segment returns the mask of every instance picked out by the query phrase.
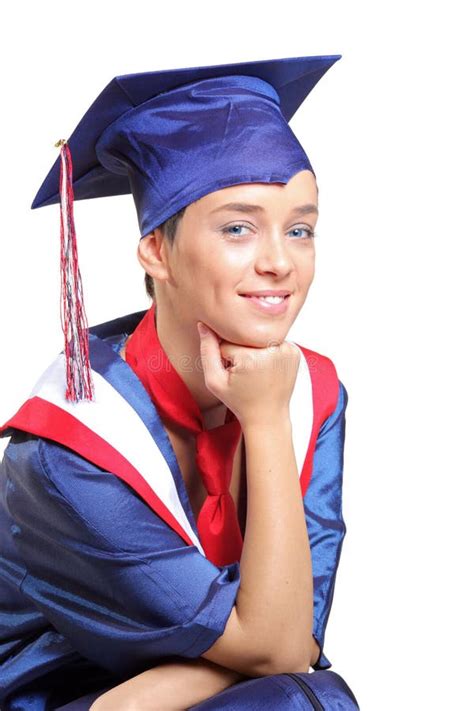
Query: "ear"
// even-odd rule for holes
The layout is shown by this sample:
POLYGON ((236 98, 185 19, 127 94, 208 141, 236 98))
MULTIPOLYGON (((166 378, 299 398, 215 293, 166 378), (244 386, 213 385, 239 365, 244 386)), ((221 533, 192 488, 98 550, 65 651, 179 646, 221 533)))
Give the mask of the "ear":
POLYGON ((169 277, 167 254, 167 241, 165 240, 163 231, 158 227, 152 232, 139 240, 137 251, 137 257, 144 270, 154 279, 163 280, 169 277))

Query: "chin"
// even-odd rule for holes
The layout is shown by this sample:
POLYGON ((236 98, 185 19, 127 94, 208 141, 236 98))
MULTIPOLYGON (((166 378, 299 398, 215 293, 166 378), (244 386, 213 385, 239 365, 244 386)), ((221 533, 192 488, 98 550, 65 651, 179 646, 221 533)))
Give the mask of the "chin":
POLYGON ((273 344, 279 344, 285 340, 290 327, 283 327, 283 323, 278 325, 270 326, 263 328, 245 329, 245 333, 240 332, 235 332, 224 339, 239 345, 256 348, 266 348, 273 344))

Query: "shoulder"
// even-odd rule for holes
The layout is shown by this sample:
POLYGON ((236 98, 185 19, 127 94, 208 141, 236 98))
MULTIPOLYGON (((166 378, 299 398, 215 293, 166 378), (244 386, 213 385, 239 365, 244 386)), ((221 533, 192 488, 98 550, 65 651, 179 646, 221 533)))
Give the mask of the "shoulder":
POLYGON ((300 344, 295 342, 295 343, 302 352, 306 359, 316 364, 321 364, 328 368, 334 368, 335 370, 335 365, 332 359, 327 355, 319 351, 312 349, 305 345, 300 344))
POLYGON ((54 441, 13 427, 11 433, 11 438, 5 450, 4 460, 12 472, 18 470, 27 482, 31 475, 49 480, 61 489, 68 489, 77 473, 92 469, 99 470, 78 454, 54 441))
POLYGON ((179 547, 182 541, 175 531, 150 509, 146 502, 137 495, 135 491, 114 474, 95 465, 67 447, 46 438, 15 430, 5 451, 3 465, 10 482, 9 504, 17 516, 23 518, 25 513, 35 511, 39 516, 33 516, 39 527, 43 523, 63 531, 68 530, 71 536, 89 540, 101 541, 101 547, 126 549, 136 553, 156 547, 157 536, 172 547, 179 547), (130 535, 132 529, 135 535, 130 535))
POLYGON ((304 358, 305 363, 309 369, 313 378, 317 378, 319 381, 323 380, 328 383, 332 383, 335 388, 337 388, 339 378, 337 368, 332 358, 327 355, 303 345, 296 343, 304 358))
POLYGON ((348 392, 340 376, 334 360, 327 355, 308 347, 297 344, 302 353, 311 377, 314 392, 316 397, 325 398, 329 404, 329 411, 331 414, 325 418, 325 421, 337 419, 345 409, 348 401, 348 392))

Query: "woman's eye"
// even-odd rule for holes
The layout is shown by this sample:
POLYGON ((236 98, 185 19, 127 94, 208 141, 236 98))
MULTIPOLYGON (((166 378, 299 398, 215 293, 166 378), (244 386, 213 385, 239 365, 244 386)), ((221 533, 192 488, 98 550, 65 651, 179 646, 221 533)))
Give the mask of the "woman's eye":
POLYGON ((235 230, 245 229, 249 229, 248 227, 242 224, 236 224, 227 227, 222 230, 224 233, 237 236, 241 236, 242 233, 235 230))
POLYGON ((309 238, 315 237, 314 236, 314 231, 313 231, 309 228, 303 227, 305 228, 295 228, 290 231, 293 232, 306 232, 306 236, 309 238))
MULTIPOLYGON (((243 224, 235 224, 226 227, 222 229, 223 233, 238 237, 244 234, 241 230, 250 229, 249 227, 243 224)), ((289 234, 294 233, 306 233, 306 238, 313 238, 315 234, 311 229, 306 227, 300 228, 294 228, 288 232, 289 234)))

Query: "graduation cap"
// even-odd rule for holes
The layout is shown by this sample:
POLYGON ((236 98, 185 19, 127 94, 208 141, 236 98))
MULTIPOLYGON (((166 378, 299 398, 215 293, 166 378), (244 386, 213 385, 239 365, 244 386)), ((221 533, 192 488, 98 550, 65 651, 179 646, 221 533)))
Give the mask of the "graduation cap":
POLYGON ((32 209, 60 203, 61 233, 61 315, 64 334, 67 375, 66 398, 71 401, 92 400, 93 394, 88 351, 88 336, 73 217, 73 201, 133 193, 142 238, 182 208, 211 192, 233 185, 252 182, 287 183, 294 174, 305 169, 315 171, 288 122, 316 84, 341 55, 327 55, 286 58, 120 75, 111 80, 88 109, 68 139, 56 142, 61 152, 32 202, 32 209))

